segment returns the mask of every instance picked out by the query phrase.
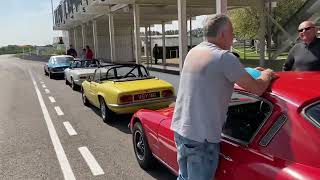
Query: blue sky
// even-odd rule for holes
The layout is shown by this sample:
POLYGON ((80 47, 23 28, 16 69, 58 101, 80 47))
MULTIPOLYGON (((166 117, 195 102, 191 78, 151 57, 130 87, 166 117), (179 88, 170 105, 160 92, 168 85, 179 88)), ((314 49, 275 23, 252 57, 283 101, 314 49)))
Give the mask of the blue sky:
MULTIPOLYGON (((42 45, 51 44, 53 40, 53 37, 58 35, 61 33, 52 31, 51 0, 1 0, 0 11, 0 20, 1 24, 0 33, 0 47, 3 46, 16 44, 21 45, 31 44, 32 45, 42 45)), ((58 0, 53 0, 54 5, 58 4, 58 0)))
MULTIPOLYGON (((52 30, 52 21, 51 0, 1 0, 0 11, 0 20, 1 24, 0 33, 0 47, 8 45, 43 45, 52 44, 53 38, 57 36, 61 36, 61 32, 52 30)), ((193 21, 193 28, 201 27, 202 22, 203 18, 199 17, 197 21, 193 21)), ((177 29, 177 21, 170 25, 166 25, 166 29, 177 29)), ((161 31, 161 25, 156 25, 153 30, 161 31)), ((53 0, 54 8, 59 4, 60 0, 53 0)))

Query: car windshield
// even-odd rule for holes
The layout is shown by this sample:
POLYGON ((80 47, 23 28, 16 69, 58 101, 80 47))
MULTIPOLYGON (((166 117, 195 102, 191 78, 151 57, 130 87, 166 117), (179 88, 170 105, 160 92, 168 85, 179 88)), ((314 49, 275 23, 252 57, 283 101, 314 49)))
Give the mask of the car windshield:
POLYGON ((94 67, 98 67, 99 62, 97 61, 89 60, 85 60, 83 61, 76 61, 72 63, 71 67, 74 68, 81 68, 94 67))
POLYGON ((73 61, 73 58, 71 57, 56 57, 55 59, 54 57, 53 64, 69 64, 72 59, 73 61))
POLYGON ((104 68, 104 70, 102 70, 102 77, 101 79, 105 80, 110 79, 114 79, 118 80, 123 79, 133 79, 146 78, 150 77, 149 74, 146 69, 142 66, 118 66, 108 69, 108 70, 104 68))
POLYGON ((311 120, 312 123, 319 127, 320 127, 320 102, 317 103, 311 106, 306 109, 305 113, 309 120, 311 120))

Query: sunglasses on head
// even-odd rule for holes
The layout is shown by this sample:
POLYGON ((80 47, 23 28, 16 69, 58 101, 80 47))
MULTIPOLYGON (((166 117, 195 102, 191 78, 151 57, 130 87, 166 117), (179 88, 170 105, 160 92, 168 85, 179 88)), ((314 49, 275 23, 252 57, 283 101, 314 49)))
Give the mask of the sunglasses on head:
POLYGON ((308 27, 300 29, 297 31, 299 32, 307 31, 313 28, 316 28, 314 27, 308 27))

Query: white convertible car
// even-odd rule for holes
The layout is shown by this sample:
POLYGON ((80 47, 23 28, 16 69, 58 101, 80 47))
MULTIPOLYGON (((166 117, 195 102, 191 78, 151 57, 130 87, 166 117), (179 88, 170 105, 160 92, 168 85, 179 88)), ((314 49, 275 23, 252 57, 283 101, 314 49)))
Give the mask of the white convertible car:
POLYGON ((70 67, 64 70, 65 80, 66 84, 71 86, 73 90, 77 90, 80 86, 81 87, 82 82, 88 78, 89 76, 94 74, 95 70, 99 65, 99 61, 95 60, 75 60, 71 63, 70 67))

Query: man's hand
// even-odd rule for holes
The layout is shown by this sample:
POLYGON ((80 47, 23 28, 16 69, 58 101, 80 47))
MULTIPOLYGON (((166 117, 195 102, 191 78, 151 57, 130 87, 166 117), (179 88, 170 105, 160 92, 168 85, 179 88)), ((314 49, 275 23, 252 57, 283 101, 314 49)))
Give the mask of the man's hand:
POLYGON ((175 105, 175 102, 174 102, 170 104, 169 107, 173 107, 174 109, 175 105))
POLYGON ((266 69, 262 67, 256 67, 255 69, 260 71, 264 71, 266 69))
POLYGON ((261 77, 264 78, 268 78, 266 79, 270 81, 278 77, 273 70, 268 68, 269 69, 265 69, 261 71, 261 77))

